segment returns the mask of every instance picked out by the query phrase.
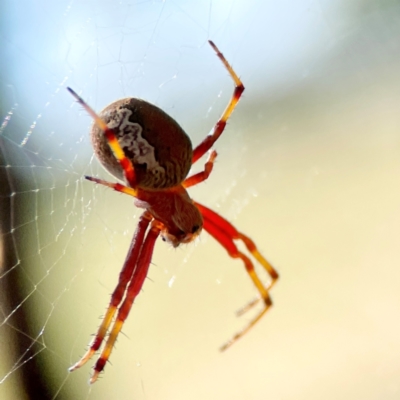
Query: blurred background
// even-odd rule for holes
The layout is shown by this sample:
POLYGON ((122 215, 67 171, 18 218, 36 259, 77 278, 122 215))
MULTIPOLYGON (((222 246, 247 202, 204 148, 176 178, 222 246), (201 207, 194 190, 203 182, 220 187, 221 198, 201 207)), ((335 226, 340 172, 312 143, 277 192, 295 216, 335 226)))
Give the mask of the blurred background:
POLYGON ((400 271, 399 267, 400 209, 400 5, 394 1, 295 0, 271 1, 220 0, 196 1, 48 1, 4 0, 0 7, 0 321, 0 398, 5 399, 272 399, 398 399, 400 395, 400 271), (197 242, 175 249, 158 241, 149 275, 100 380, 90 388, 87 383, 94 360, 72 374, 66 370, 79 359, 96 330, 114 288, 140 213, 130 198, 83 180, 83 174, 110 179, 93 157, 88 134, 91 120, 64 88, 71 85, 96 111, 118 98, 133 96, 153 102, 179 121, 196 146, 210 130, 230 99, 234 85, 207 42, 208 38, 216 42, 247 88, 216 148, 219 155, 211 178, 191 191, 194 198, 222 214, 256 242, 260 250, 280 272, 280 279, 271 293, 275 306, 247 335, 223 354, 217 349, 252 318, 254 310, 237 319, 235 312, 257 294, 239 261, 233 259, 205 232, 197 242))

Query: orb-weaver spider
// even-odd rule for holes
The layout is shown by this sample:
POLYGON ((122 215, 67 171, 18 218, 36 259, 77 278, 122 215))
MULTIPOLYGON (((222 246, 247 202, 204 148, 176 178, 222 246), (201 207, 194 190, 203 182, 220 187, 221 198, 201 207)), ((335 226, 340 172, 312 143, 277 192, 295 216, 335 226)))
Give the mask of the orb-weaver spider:
MULTIPOLYGON (((223 246, 231 257, 241 259, 264 304, 262 311, 240 332, 220 348, 224 350, 243 335, 262 317, 272 304, 268 292, 279 276, 266 259, 260 254, 252 240, 240 232, 225 219, 208 208, 192 200, 187 193, 186 189, 207 179, 213 168, 213 163, 217 154, 211 147, 223 132, 227 121, 239 100, 244 89, 242 82, 213 42, 208 41, 234 81, 235 86, 233 95, 223 114, 209 135, 193 150, 190 139, 178 124, 158 107, 139 99, 131 98, 119 100, 109 105, 98 116, 70 87, 68 90, 94 119, 91 136, 95 153, 99 160, 108 171, 126 184, 110 183, 96 178, 84 176, 89 180, 134 197, 136 206, 146 209, 139 220, 129 251, 119 277, 119 281, 111 297, 110 303, 98 331, 84 356, 68 370, 73 371, 86 363, 100 347, 114 319, 114 322, 100 356, 95 364, 90 383, 94 383, 108 360, 116 339, 146 278, 156 240, 159 235, 175 247, 193 240, 198 236, 203 228, 223 246), (266 288, 255 272, 251 259, 236 248, 234 240, 241 240, 252 255, 265 269, 272 279, 266 288), (204 170, 186 178, 192 165, 209 151, 204 170)), ((242 313, 257 303, 256 299, 241 310, 242 313)))

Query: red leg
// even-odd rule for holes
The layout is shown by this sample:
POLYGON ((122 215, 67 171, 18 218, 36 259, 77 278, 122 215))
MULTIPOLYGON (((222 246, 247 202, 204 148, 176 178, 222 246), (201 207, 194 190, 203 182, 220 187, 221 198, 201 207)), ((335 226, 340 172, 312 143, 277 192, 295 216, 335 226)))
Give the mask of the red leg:
POLYGON ((131 187, 135 187, 136 183, 136 179, 134 169, 132 164, 130 160, 126 157, 124 152, 119 144, 118 140, 113 130, 109 128, 105 122, 96 114, 94 110, 89 107, 81 97, 74 91, 71 88, 67 87, 67 89, 74 97, 84 108, 88 113, 92 117, 99 128, 103 130, 106 137, 109 145, 114 154, 115 157, 119 162, 124 173, 125 177, 127 181, 131 187))
MULTIPOLYGON (((196 202, 195 203, 203 217, 204 223, 203 227, 208 232, 225 248, 230 256, 234 258, 241 258, 249 275, 260 294, 264 302, 264 309, 252 320, 248 326, 238 333, 228 342, 221 347, 221 350, 225 350, 248 331, 262 317, 272 304, 269 294, 269 291, 278 278, 278 274, 272 266, 260 253, 252 240, 238 231, 235 227, 222 217, 208 208, 196 202), (242 240, 248 250, 253 256, 264 268, 271 277, 271 282, 269 286, 265 287, 259 278, 255 270, 251 259, 241 252, 238 249, 233 240, 242 240)), ((253 301, 250 306, 255 305, 253 301)))
POLYGON ((149 213, 144 212, 140 218, 133 239, 123 267, 120 274, 118 283, 111 297, 110 303, 108 307, 104 318, 98 330, 87 351, 81 359, 75 364, 69 368, 70 372, 84 365, 100 347, 111 324, 113 317, 127 290, 128 283, 134 279, 139 268, 135 268, 143 244, 145 234, 152 217, 149 213))
POLYGON ((212 132, 196 147, 193 151, 192 163, 194 163, 200 158, 212 147, 215 142, 220 136, 224 130, 227 121, 232 113, 242 94, 245 88, 243 84, 237 75, 227 61, 224 56, 213 42, 209 40, 209 43, 215 51, 217 55, 222 62, 232 78, 235 84, 235 88, 231 99, 229 103, 224 112, 214 127, 212 132))
POLYGON ((147 235, 140 252, 139 258, 131 280, 125 294, 125 299, 119 308, 117 316, 105 345, 95 365, 93 374, 89 382, 92 384, 97 380, 98 376, 103 369, 108 360, 118 335, 132 307, 134 300, 139 293, 143 285, 145 279, 147 275, 156 240, 163 225, 153 220, 151 228, 147 235))
POLYGON ((182 185, 186 188, 196 185, 202 182, 208 178, 213 169, 213 165, 215 160, 217 156, 217 152, 215 150, 211 151, 208 157, 204 167, 204 170, 189 177, 185 179, 185 180, 182 185))
POLYGON ((89 181, 97 183, 110 188, 118 192, 124 193, 131 196, 136 197, 137 197, 137 190, 131 187, 128 187, 118 183, 114 183, 108 182, 104 180, 88 176, 85 176, 85 179, 89 180, 89 181))

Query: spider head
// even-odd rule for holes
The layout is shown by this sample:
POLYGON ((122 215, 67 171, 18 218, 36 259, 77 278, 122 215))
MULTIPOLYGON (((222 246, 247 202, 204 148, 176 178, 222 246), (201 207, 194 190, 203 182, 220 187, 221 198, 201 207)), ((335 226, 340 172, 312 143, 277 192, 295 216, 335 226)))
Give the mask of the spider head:
POLYGON ((161 236, 163 240, 169 243, 174 247, 178 247, 182 243, 188 243, 194 240, 201 232, 203 224, 203 218, 197 207, 191 202, 190 203, 186 203, 182 210, 172 215, 170 221, 165 225, 165 229, 161 230, 161 236))
POLYGON ((161 236, 163 240, 169 243, 174 247, 178 247, 182 243, 188 243, 194 240, 201 232, 203 225, 203 218, 199 209, 182 186, 178 186, 170 189, 154 190, 138 189, 136 201, 135 202, 136 206, 147 209, 152 215, 157 220, 163 224, 163 228, 161 231, 161 236))

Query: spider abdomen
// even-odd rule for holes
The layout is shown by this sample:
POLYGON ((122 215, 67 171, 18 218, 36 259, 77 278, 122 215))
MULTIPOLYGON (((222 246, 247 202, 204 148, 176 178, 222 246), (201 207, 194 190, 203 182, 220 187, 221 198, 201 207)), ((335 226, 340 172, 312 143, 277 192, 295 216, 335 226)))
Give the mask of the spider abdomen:
MULTIPOLYGON (((173 187, 179 185, 185 178, 190 170, 192 158, 192 145, 189 137, 176 121, 158 107, 141 99, 133 98, 125 98, 114 102, 105 107, 98 115, 107 123, 108 127, 113 129, 118 141, 126 156, 132 163, 134 167, 138 186, 145 188, 160 189, 173 187)), ((121 166, 114 156, 103 131, 93 124, 91 131, 91 138, 95 154, 105 169, 118 179, 124 181, 124 176, 121 166)))

